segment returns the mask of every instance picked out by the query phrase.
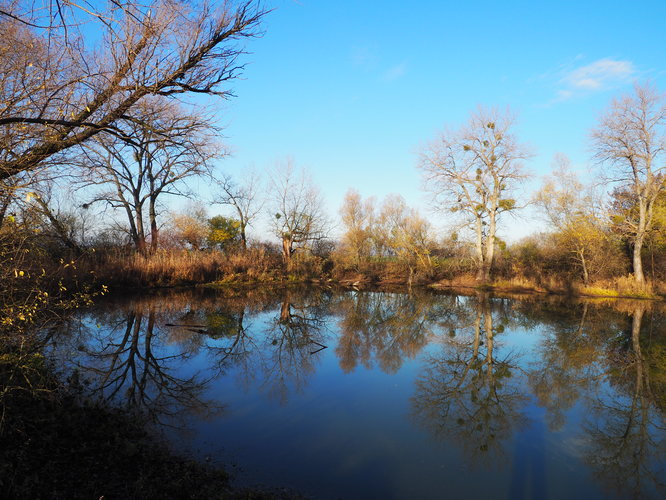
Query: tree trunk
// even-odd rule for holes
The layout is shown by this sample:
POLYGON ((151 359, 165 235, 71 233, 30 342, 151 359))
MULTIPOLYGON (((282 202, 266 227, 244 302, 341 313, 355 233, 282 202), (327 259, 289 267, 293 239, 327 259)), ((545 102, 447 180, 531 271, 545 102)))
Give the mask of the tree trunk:
POLYGON ((642 287, 645 285, 645 281, 642 263, 642 259, 641 252, 643 244, 644 237, 644 233, 638 233, 635 240, 634 244, 633 253, 633 270, 634 274, 635 282, 642 287))
POLYGON ((633 269, 635 281, 640 287, 644 287, 645 283, 641 254, 645 236, 648 226, 648 202, 643 193, 639 193, 638 199, 639 211, 639 217, 638 226, 634 242, 633 253, 633 269))
POLYGON ((247 236, 245 236, 245 226, 241 224, 240 231, 241 229, 241 247, 243 250, 243 252, 247 251, 247 236))
POLYGON ((291 259, 293 252, 293 244, 290 238, 286 237, 282 237, 282 252, 284 261, 288 269, 292 268, 291 267, 291 259))
POLYGON ((150 231, 151 239, 150 250, 150 254, 154 254, 156 251, 158 246, 159 232, 156 219, 156 199, 151 196, 149 203, 149 209, 150 231))
POLYGON ((494 251, 496 235, 496 212, 492 209, 490 212, 488 236, 487 236, 485 249, 486 253, 484 261, 483 278, 484 282, 489 282, 491 278, 492 267, 494 260, 494 251))
POLYGON ((483 246, 482 223, 482 219, 477 215, 475 227, 476 231, 476 242, 477 266, 477 270, 476 281, 485 281, 484 272, 484 259, 483 246))
POLYGON ((137 251, 143 255, 147 254, 145 233, 142 216, 140 212, 141 211, 137 211, 135 219, 136 229, 136 235, 135 244, 137 251))
POLYGON ((589 282, 589 274, 585 257, 584 250, 585 249, 578 249, 578 255, 579 255, 582 268, 584 284, 587 286, 589 282))
POLYGON ((239 230, 240 228, 241 246, 244 253, 247 249, 246 227, 247 226, 245 222, 241 220, 239 230))
POLYGON ((139 198, 138 193, 134 193, 133 197, 134 199, 134 222, 136 230, 135 243, 137 251, 143 255, 146 255, 147 251, 146 244, 146 237, 143 218, 143 214, 142 210, 143 206, 142 202, 139 198))
MULTIPOLYGON (((135 221, 136 219, 130 202, 126 199, 121 190, 119 184, 116 184, 118 198, 121 202, 127 216, 130 230, 130 237, 136 248, 138 250, 140 246, 139 239, 139 233, 135 221)), ((140 206, 137 211, 140 212, 140 206)))

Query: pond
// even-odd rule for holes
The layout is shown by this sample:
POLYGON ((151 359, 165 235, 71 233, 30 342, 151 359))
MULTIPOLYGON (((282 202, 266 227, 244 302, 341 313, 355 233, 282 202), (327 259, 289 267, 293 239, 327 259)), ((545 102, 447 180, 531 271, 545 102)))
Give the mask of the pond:
POLYGON ((574 302, 544 297, 501 298, 479 293, 468 297, 424 291, 405 293, 324 290, 316 288, 266 288, 242 291, 186 290, 108 300, 80 313, 52 335, 49 351, 60 367, 62 375, 84 398, 95 398, 148 416, 176 450, 201 461, 227 466, 237 484, 287 487, 312 498, 595 498, 666 497, 666 419, 666 317, 658 304, 646 301, 574 302))

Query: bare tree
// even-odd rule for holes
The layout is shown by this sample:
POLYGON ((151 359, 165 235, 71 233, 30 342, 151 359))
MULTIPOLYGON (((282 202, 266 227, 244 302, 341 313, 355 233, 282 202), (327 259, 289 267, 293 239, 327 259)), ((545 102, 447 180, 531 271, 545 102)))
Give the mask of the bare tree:
POLYGON ((328 222, 319 190, 313 185, 309 177, 302 171, 296 175, 292 162, 288 160, 286 164, 276 170, 272 179, 272 198, 270 207, 272 215, 272 226, 274 233, 282 241, 282 254, 286 265, 290 267, 292 256, 296 250, 325 238, 328 222))
POLYGON ((642 287, 645 283, 641 253, 645 238, 653 223, 654 209, 655 202, 660 192, 665 191, 664 172, 666 168, 666 100, 653 86, 636 84, 632 95, 626 95, 612 101, 610 107, 600 119, 598 126, 592 132, 592 138, 596 159, 606 166, 605 176, 609 182, 620 183, 632 194, 636 208, 634 217, 626 217, 623 221, 624 231, 633 243, 633 270, 636 283, 642 287))
POLYGON ((593 257, 603 245, 605 237, 602 231, 601 218, 595 206, 595 198, 590 191, 586 189, 578 179, 575 173, 570 170, 570 163, 566 155, 558 154, 555 158, 556 168, 551 176, 546 178, 542 187, 535 195, 535 203, 540 207, 550 224, 557 232, 558 239, 572 256, 574 261, 580 268, 584 283, 588 284, 593 257))
POLYGON ((147 232, 145 228, 145 212, 147 208, 150 230, 150 251, 154 253, 158 244, 158 201, 165 195, 187 195, 184 182, 190 177, 210 174, 211 169, 210 160, 221 154, 215 146, 209 121, 197 114, 187 115, 181 107, 162 98, 153 98, 144 101, 138 105, 135 118, 125 120, 117 125, 123 132, 124 141, 111 136, 101 135, 86 145, 82 162, 86 176, 83 185, 99 187, 99 191, 95 193, 93 201, 105 201, 115 208, 120 208, 126 213, 132 239, 140 252, 147 252, 147 232))
POLYGON ((375 222, 375 211, 373 198, 363 201, 360 194, 356 190, 350 189, 346 194, 341 208, 340 209, 340 214, 345 231, 342 237, 339 253, 344 260, 348 260, 357 271, 361 268, 362 259, 367 259, 370 255, 372 247, 372 236, 373 226, 375 222))
POLYGON ((184 246, 197 251, 204 248, 210 231, 206 209, 202 204, 197 203, 193 203, 188 206, 184 212, 171 214, 169 223, 170 229, 167 234, 171 236, 179 246, 184 246))
POLYGON ((246 230, 258 216, 263 206, 258 198, 258 194, 260 190, 260 180, 255 172, 251 172, 242 184, 236 183, 230 175, 226 175, 219 181, 220 191, 213 200, 213 204, 229 205, 234 209, 238 218, 241 243, 243 250, 247 250, 247 239, 246 230))
POLYGON ((386 197, 383 202, 380 211, 373 228, 373 237, 376 249, 381 249, 381 253, 395 256, 409 268, 408 283, 411 287, 413 276, 417 267, 427 269, 431 268, 430 250, 433 245, 430 224, 414 209, 408 207, 403 197, 395 194, 386 197))
POLYGON ((209 2, 196 3, 171 0, 104 2, 99 9, 93 1, 80 4, 65 0, 55 2, 5 1, 0 12, 0 180, 34 169, 103 131, 123 135, 117 128, 118 121, 130 114, 144 97, 155 94, 170 97, 199 94, 231 96, 226 84, 243 70, 237 59, 243 53, 236 41, 255 35, 265 12, 256 0, 245 0, 238 3, 225 2, 219 7, 209 2))
POLYGON ((498 219, 503 213, 513 211, 519 207, 512 196, 517 184, 526 177, 521 162, 531 156, 527 148, 518 142, 513 132, 514 118, 510 111, 501 112, 495 109, 479 108, 470 118, 467 124, 456 131, 444 132, 422 152, 419 165, 423 172, 426 189, 432 192, 437 208, 462 214, 465 223, 471 226, 474 230, 477 265, 477 280, 486 281, 490 279, 493 262, 498 219))

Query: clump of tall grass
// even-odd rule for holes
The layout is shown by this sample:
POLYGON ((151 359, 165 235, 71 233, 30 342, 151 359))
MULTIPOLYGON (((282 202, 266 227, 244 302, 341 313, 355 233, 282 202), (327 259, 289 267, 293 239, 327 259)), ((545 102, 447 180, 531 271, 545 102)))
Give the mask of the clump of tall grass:
POLYGON ((626 276, 622 276, 609 280, 597 282, 591 285, 579 287, 578 292, 585 295, 590 295, 604 297, 627 297, 649 299, 656 298, 652 284, 648 282, 641 286, 637 284, 632 273, 626 276))
POLYGON ((281 266, 279 258, 262 248, 252 248, 244 252, 228 254, 218 251, 160 250, 153 255, 110 253, 95 260, 94 269, 98 281, 109 285, 153 287, 187 285, 221 281, 271 281, 281 266))
POLYGON ((467 273, 445 278, 439 280, 436 284, 443 286, 450 287, 473 288, 478 286, 478 282, 473 274, 467 273))
POLYGON ((601 286, 592 286, 588 285, 579 287, 578 292, 583 295, 587 295, 601 297, 619 297, 620 293, 616 290, 609 288, 601 286))
POLYGON ((494 288, 511 291, 536 291, 543 292, 549 290, 543 287, 534 279, 523 276, 515 276, 513 277, 494 280, 491 285, 494 288))

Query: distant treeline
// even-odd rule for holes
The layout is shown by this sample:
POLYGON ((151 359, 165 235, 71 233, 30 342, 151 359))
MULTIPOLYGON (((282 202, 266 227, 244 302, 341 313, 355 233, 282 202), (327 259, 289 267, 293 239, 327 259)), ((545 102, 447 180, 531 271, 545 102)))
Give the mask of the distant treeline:
POLYGON ((515 134, 515 118, 509 110, 478 108, 463 125, 440 134, 419 152, 418 164, 438 223, 447 223, 449 234, 436 234, 428 220, 396 194, 381 200, 365 199, 353 188, 346 194, 336 222, 326 212, 320 190, 289 159, 266 175, 218 172, 229 150, 221 142, 220 120, 190 95, 229 96, 228 83, 239 75, 243 50, 238 41, 256 35, 265 12, 256 1, 230 2, 214 14, 186 4, 155 4, 152 9, 131 3, 113 9, 50 11, 19 1, 0 15, 2 62, 0 125, 0 298, 3 326, 12 330, 35 323, 44 312, 76 306, 107 286, 166 286, 207 282, 335 280, 357 286, 369 283, 437 283, 446 285, 501 286, 584 293, 650 295, 661 293, 665 275, 665 227, 666 109, 664 96, 648 82, 613 100, 591 133, 592 158, 600 168, 596 190, 579 182, 565 155, 557 155, 553 172, 535 195, 521 192, 532 153, 515 134), (544 217, 544 231, 509 246, 500 237, 505 216, 535 203, 544 217), (168 212, 164 201, 176 195, 200 200, 181 212, 168 212), (247 231, 262 218, 271 232, 270 241, 252 241, 247 231), (82 17, 99 26, 103 36, 88 40, 92 29, 80 30, 82 17), (204 200, 193 190, 194 180, 208 184, 210 197, 204 200), (208 216, 207 206, 223 206, 226 215, 208 216))

